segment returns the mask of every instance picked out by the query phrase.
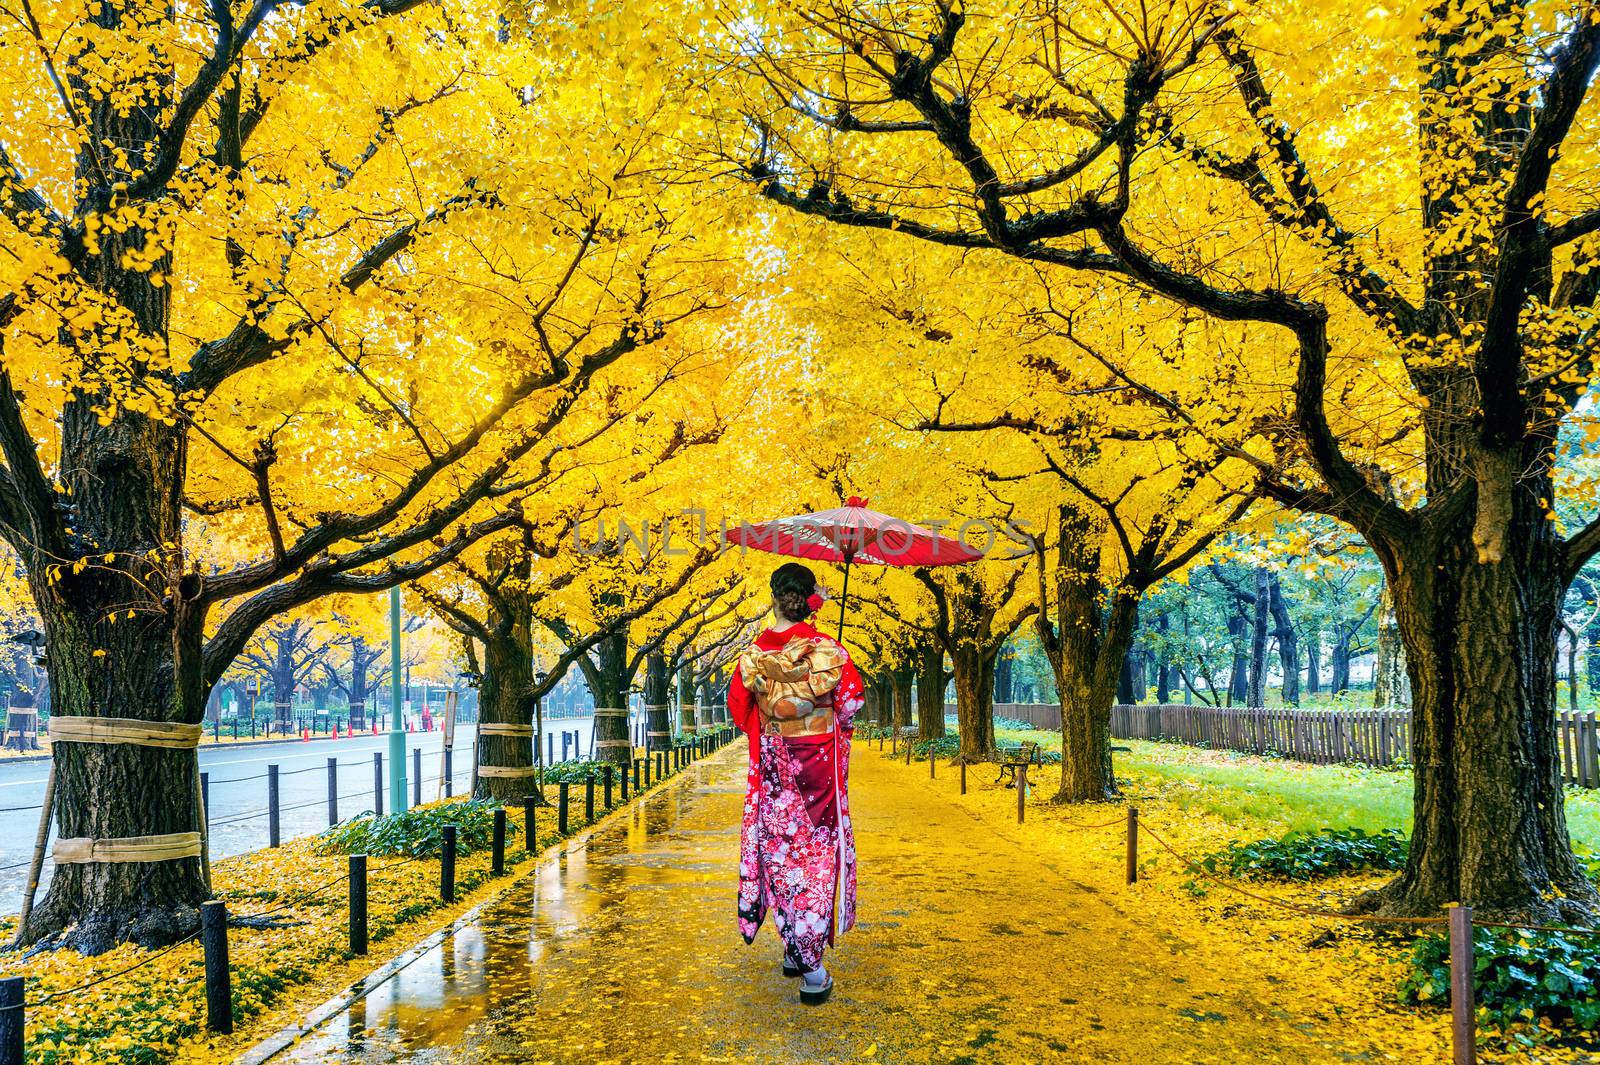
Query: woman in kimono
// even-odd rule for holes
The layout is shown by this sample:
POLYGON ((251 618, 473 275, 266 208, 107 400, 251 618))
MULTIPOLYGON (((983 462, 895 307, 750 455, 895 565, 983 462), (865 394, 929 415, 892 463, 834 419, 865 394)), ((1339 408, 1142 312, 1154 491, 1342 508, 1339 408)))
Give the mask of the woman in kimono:
POLYGON ((770 582, 776 621, 741 655, 731 682, 727 706, 734 721, 749 737, 749 765, 742 827, 738 922, 746 943, 753 941, 769 909, 784 947, 783 974, 801 978, 800 997, 807 1004, 821 1004, 830 996, 834 982, 822 964, 824 949, 853 925, 855 913, 855 851, 848 806, 848 764, 853 718, 865 702, 860 677, 843 646, 809 624, 825 600, 810 569, 798 563, 787 563, 774 572, 770 582))

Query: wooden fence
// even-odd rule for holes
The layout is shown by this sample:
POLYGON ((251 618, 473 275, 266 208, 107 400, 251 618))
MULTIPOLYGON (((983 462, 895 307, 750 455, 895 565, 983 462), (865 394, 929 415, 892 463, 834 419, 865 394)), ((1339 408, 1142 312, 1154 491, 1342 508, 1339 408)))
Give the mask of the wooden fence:
MULTIPOLYGON (((1308 710, 1169 704, 1114 705, 1110 730, 1114 738, 1172 742, 1317 763, 1353 763, 1390 767, 1411 760, 1411 711, 1402 709, 1372 709, 1308 710)), ((1558 754, 1565 784, 1600 788, 1600 717, 1595 713, 1557 713, 1558 754)), ((995 704, 995 716, 1022 720, 1048 732, 1060 730, 1060 707, 1055 704, 995 704)))

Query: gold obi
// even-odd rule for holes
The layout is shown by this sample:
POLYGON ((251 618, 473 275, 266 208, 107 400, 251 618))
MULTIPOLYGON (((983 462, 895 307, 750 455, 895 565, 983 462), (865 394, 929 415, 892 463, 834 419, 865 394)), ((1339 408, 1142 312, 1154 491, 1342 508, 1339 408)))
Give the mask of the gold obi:
POLYGON ((817 708, 806 716, 786 719, 776 718, 768 718, 765 723, 766 734, 788 737, 823 735, 833 732, 834 720, 833 707, 827 706, 817 708))
POLYGON ((834 728, 833 691, 841 678, 845 655, 836 645, 795 637, 779 651, 765 651, 757 647, 748 648, 740 658, 741 675, 755 696, 764 734, 793 737, 829 734, 834 728))

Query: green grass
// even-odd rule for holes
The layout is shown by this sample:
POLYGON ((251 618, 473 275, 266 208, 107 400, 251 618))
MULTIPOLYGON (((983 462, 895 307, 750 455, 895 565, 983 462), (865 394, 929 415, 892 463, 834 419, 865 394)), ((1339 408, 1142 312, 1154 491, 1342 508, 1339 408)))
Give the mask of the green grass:
MULTIPOLYGON (((1230 823, 1255 825, 1266 821, 1277 833, 1312 832, 1327 828, 1358 828, 1370 834, 1393 828, 1409 833, 1411 824, 1412 780, 1409 770, 1385 770, 1354 766, 1324 766, 1261 758, 1171 744, 1118 740, 1117 745, 1132 747, 1132 752, 1114 754, 1115 772, 1134 795, 1158 790, 1182 809, 1201 809, 1230 823)), ((1600 852, 1600 791, 1568 789, 1566 809, 1571 836, 1579 849, 1600 852)), ((1035 730, 998 730, 997 739, 1010 742, 1034 741, 1059 750, 1059 734, 1035 730)), ((1041 779, 1048 788, 1054 770, 1047 767, 1041 779)))

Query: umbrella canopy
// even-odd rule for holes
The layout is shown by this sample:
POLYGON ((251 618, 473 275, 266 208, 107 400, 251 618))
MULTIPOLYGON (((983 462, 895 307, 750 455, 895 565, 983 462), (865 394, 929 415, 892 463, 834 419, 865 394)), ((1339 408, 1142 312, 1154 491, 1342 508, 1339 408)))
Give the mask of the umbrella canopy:
POLYGON ((867 500, 851 496, 843 507, 752 524, 745 523, 724 533, 728 542, 770 553, 844 564, 844 583, 840 598, 839 639, 843 637, 850 565, 854 563, 908 567, 956 565, 979 560, 984 554, 954 538, 945 537, 923 527, 867 508, 867 500))
POLYGON ((815 560, 893 566, 939 566, 968 563, 983 558, 982 552, 908 521, 867 509, 867 500, 851 496, 843 507, 745 525, 725 532, 728 542, 771 553, 815 560))

